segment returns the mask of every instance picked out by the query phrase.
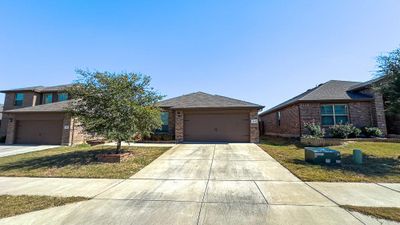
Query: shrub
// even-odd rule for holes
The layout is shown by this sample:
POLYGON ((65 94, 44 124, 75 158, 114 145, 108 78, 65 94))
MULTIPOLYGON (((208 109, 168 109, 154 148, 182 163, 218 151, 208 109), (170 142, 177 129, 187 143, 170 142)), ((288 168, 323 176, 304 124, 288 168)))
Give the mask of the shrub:
POLYGON ((143 140, 148 141, 171 141, 175 140, 174 135, 169 134, 165 133, 157 133, 153 134, 151 136, 147 136, 143 138, 143 140))
POLYGON ((361 129, 358 128, 353 126, 352 133, 348 136, 350 137, 354 137, 355 138, 360 136, 362 132, 361 129))
POLYGON ((363 134, 364 132, 365 136, 370 137, 379 137, 383 136, 383 133, 379 128, 375 127, 366 127, 364 128, 363 129, 363 134))
POLYGON ((324 137, 325 133, 325 132, 321 127, 320 125, 315 123, 316 122, 312 122, 310 123, 304 123, 305 128, 308 132, 310 134, 305 136, 309 137, 308 136, 316 138, 320 138, 324 137))
POLYGON ((360 133, 359 129, 350 124, 347 124, 343 125, 335 125, 330 127, 329 129, 332 136, 332 137, 337 138, 347 138, 351 135, 357 135, 357 137, 360 133))

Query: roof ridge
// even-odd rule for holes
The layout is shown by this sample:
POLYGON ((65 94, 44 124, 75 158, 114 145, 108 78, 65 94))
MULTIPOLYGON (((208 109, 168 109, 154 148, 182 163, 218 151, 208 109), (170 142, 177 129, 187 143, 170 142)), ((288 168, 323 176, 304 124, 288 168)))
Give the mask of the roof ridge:
MULTIPOLYGON (((229 97, 216 94, 214 95, 216 96, 226 98, 232 100, 238 101, 251 104, 253 104, 255 103, 252 103, 248 101, 238 99, 229 97)), ((256 105, 258 105, 258 104, 254 104, 256 105)))

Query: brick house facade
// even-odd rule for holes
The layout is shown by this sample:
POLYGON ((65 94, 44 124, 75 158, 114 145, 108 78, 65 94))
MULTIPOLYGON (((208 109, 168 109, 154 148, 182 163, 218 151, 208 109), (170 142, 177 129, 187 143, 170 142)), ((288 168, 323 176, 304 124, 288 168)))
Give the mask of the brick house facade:
POLYGON ((0 137, 6 137, 6 144, 50 144, 73 145, 83 143, 88 136, 82 130, 78 123, 66 113, 66 109, 70 101, 64 91, 68 85, 62 85, 50 87, 34 87, 1 91, 5 94, 3 120, 0 129, 0 137))
POLYGON ((350 123, 359 128, 366 127, 379 127, 386 136, 387 131, 384 108, 384 104, 382 94, 376 93, 368 86, 361 87, 362 83, 342 81, 330 81, 309 90, 297 96, 290 100, 279 105, 260 114, 260 119, 263 125, 264 135, 280 136, 287 137, 299 137, 308 133, 303 124, 313 122, 327 128, 332 125, 340 123, 333 119, 334 123, 323 124, 327 122, 322 120, 327 114, 322 115, 323 107, 331 107, 339 106, 345 109, 345 113, 337 117, 332 113, 332 117, 343 119, 346 123, 350 123), (352 90, 353 86, 361 86, 356 90, 352 90))
POLYGON ((239 100, 216 95, 212 95, 202 92, 198 92, 166 100, 159 102, 159 106, 163 109, 163 111, 168 113, 168 133, 175 137, 176 142, 208 141, 248 142, 255 143, 259 143, 259 132, 258 113, 262 106, 255 104, 239 100))

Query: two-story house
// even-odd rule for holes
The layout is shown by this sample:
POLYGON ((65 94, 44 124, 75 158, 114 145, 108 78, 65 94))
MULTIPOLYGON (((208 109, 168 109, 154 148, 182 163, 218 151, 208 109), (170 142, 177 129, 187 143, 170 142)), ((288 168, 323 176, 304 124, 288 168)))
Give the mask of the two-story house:
POLYGON ((6 137, 6 144, 53 144, 70 145, 83 143, 85 136, 81 128, 77 125, 76 121, 67 114, 66 110, 71 101, 65 90, 69 85, 61 85, 48 87, 40 86, 0 91, 5 94, 5 99, 3 113, 3 117, 0 130, 0 137, 6 137))

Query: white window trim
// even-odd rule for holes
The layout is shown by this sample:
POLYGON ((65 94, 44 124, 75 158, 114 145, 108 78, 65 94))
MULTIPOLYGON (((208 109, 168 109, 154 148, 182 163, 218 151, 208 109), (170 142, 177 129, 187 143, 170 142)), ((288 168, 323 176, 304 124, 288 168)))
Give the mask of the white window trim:
MULTIPOLYGON (((325 116, 333 116, 333 118, 334 124, 332 125, 337 125, 336 120, 336 116, 346 116, 349 123, 350 121, 348 105, 346 104, 321 104, 320 109, 321 111, 321 107, 326 106, 332 106, 333 111, 332 114, 322 114, 321 112, 321 125, 322 123, 322 117, 325 116), (345 106, 346 110, 346 113, 344 114, 336 114, 335 106, 345 106)), ((322 125, 325 126, 332 126, 330 125, 322 125)))

